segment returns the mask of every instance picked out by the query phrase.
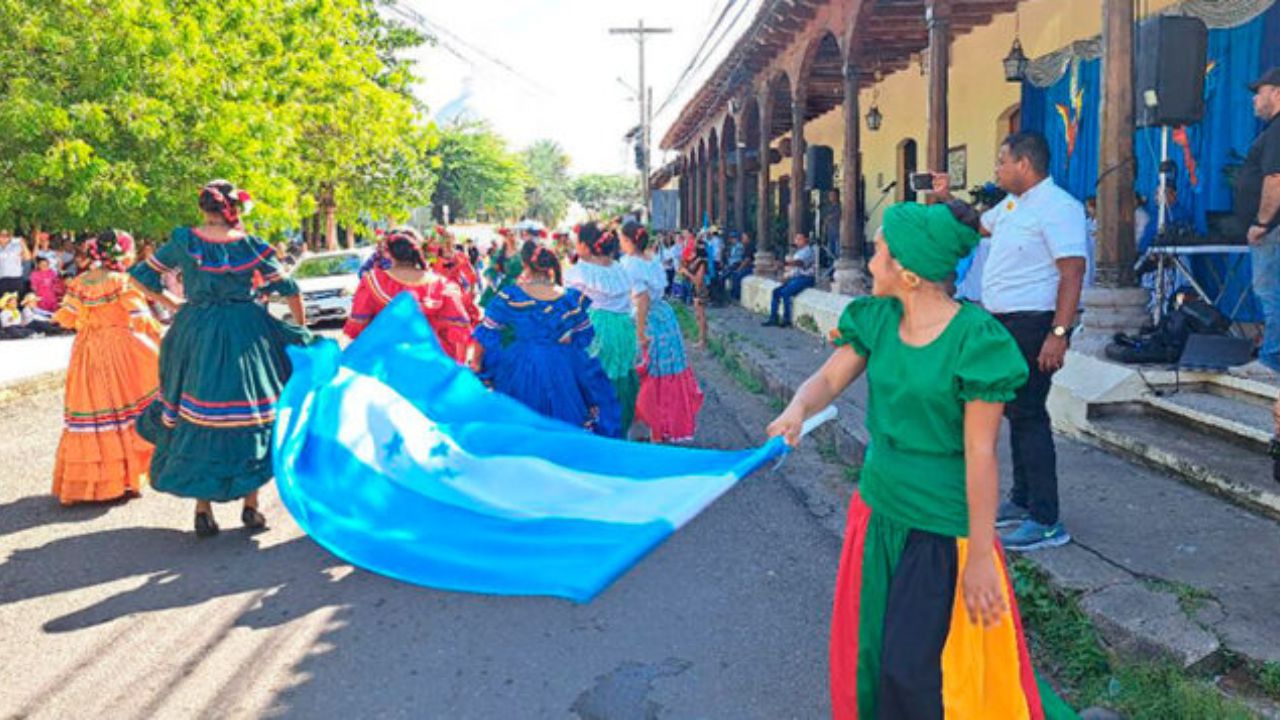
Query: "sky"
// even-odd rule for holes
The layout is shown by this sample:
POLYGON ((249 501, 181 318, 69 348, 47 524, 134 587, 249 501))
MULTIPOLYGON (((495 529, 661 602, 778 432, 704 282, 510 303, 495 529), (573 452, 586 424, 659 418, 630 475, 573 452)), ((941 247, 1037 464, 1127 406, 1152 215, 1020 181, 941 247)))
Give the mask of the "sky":
MULTIPOLYGON (((633 91, 618 81, 618 77, 634 88, 638 81, 638 51, 633 37, 608 34, 609 27, 635 26, 642 17, 648 27, 670 27, 673 33, 646 37, 646 82, 654 88, 655 105, 661 105, 714 21, 712 15, 734 0, 414 0, 398 1, 446 32, 438 32, 442 44, 413 52, 422 81, 415 92, 427 104, 429 113, 450 117, 462 110, 468 118, 485 119, 518 150, 543 137, 558 141, 571 156, 571 173, 634 173, 634 153, 622 136, 640 121, 633 91), (486 59, 485 55, 510 67, 510 71, 486 59)), ((656 150, 660 129, 654 129, 654 167, 662 161, 656 150)))

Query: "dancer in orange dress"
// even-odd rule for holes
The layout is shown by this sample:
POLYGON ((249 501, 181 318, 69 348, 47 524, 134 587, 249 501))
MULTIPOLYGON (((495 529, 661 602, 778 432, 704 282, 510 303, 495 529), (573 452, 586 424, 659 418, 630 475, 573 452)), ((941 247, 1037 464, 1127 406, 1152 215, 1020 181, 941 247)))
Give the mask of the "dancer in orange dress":
POLYGON ((385 241, 392 264, 390 269, 373 268, 364 275, 354 297, 351 314, 344 328, 344 334, 353 341, 397 294, 406 292, 414 296, 446 352, 460 362, 466 362, 466 350, 470 345, 471 320, 467 314, 464 293, 458 285, 430 268, 422 250, 422 240, 416 231, 410 228, 396 228, 389 232, 385 241), (462 337, 464 327, 467 336, 462 337))
POLYGON ((138 496, 147 478, 153 447, 136 433, 136 419, 157 394, 159 328, 148 307, 146 297, 125 272, 128 259, 133 255, 133 240, 127 233, 109 229, 85 244, 92 268, 70 281, 60 309, 54 314, 54 321, 77 332, 68 369, 64 405, 64 428, 56 456, 53 491, 63 505, 138 496))

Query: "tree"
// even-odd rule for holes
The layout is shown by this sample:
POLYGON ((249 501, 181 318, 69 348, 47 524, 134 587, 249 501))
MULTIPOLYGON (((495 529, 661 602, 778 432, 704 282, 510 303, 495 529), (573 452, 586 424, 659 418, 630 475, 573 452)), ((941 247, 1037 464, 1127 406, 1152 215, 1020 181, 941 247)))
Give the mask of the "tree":
POLYGON ((624 175, 585 174, 574 179, 572 185, 572 194, 575 201, 596 217, 610 217, 626 213, 643 200, 637 177, 624 175))
POLYGON ((568 206, 570 198, 570 184, 568 174, 569 158, 558 143, 544 139, 536 142, 523 152, 523 158, 530 180, 525 192, 525 216, 539 221, 547 225, 555 225, 564 214, 568 206))
POLYGON ((204 181, 223 176, 252 192, 257 204, 248 224, 260 233, 294 227, 323 201, 342 209, 343 218, 401 216, 430 196, 433 180, 430 152, 436 133, 408 92, 414 80, 395 52, 424 39, 379 18, 373 0, 68 0, 34 3, 23 0, 0 0, 0 24, 11 30, 0 50, 0 225, 22 224, 72 230, 117 226, 154 238, 176 225, 196 220, 195 192, 204 181))
POLYGON ((451 218, 474 218, 483 213, 492 217, 504 218, 518 214, 524 207, 528 176, 523 160, 507 148, 506 141, 483 122, 459 121, 441 128, 439 143, 434 153, 438 161, 437 182, 432 200, 433 211, 438 221, 444 221, 443 208, 447 206, 451 218))

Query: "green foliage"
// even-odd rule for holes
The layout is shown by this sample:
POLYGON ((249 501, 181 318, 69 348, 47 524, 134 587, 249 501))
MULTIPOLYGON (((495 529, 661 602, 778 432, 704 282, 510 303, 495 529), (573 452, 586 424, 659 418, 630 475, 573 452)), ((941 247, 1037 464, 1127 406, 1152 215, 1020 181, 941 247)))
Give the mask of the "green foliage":
POLYGON ((1092 623, 1080 608, 1075 598, 1054 589, 1043 572, 1027 559, 1015 559, 1011 564, 1018 604, 1038 667, 1060 682, 1076 708, 1103 704, 1134 720, 1176 718, 1250 718, 1254 716, 1243 704, 1226 697, 1209 682, 1186 674, 1178 668, 1162 663, 1135 663, 1112 657, 1106 652, 1092 623))
POLYGON ((207 180, 224 176, 254 194, 257 208, 248 221, 260 231, 292 227, 320 203, 337 203, 340 218, 402 216, 428 196, 434 181, 429 153, 436 135, 408 94, 414 79, 395 53, 423 42, 422 36, 380 19, 371 0, 65 0, 34 3, 21 0, 0 0, 0 25, 10 29, 0 49, 0 225, 25 224, 53 228, 126 227, 144 236, 160 236, 173 226, 196 219, 195 192, 207 180))
POLYGON ((539 140, 524 151, 522 155, 528 175, 528 183, 525 193, 525 216, 549 226, 556 224, 564 214, 570 201, 570 183, 568 175, 569 158, 559 144, 550 140, 539 140))
POLYGON ((643 200, 638 177, 617 174, 613 175, 587 174, 575 178, 572 185, 572 195, 574 200, 595 217, 605 218, 624 214, 643 200))
POLYGON ((505 140, 483 122, 458 122, 442 128, 435 156, 438 160, 438 180, 432 202, 438 220, 442 220, 443 206, 449 206, 451 218, 475 219, 482 214, 492 217, 505 218, 517 215, 523 209, 528 175, 522 158, 508 150, 505 140))

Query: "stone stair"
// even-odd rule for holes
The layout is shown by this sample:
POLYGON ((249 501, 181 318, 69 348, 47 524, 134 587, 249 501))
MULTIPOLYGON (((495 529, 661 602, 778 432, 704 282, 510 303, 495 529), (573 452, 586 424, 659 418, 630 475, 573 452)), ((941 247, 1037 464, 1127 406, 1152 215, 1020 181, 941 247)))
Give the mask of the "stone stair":
POLYGON ((1135 398, 1117 402, 1089 403, 1085 421, 1074 428, 1076 434, 1086 441, 1165 472, 1189 484, 1215 494, 1252 511, 1280 520, 1280 483, 1273 478, 1273 461, 1267 453, 1273 426, 1271 411, 1275 388, 1265 384, 1228 377, 1198 376, 1194 383, 1152 383, 1135 398))

